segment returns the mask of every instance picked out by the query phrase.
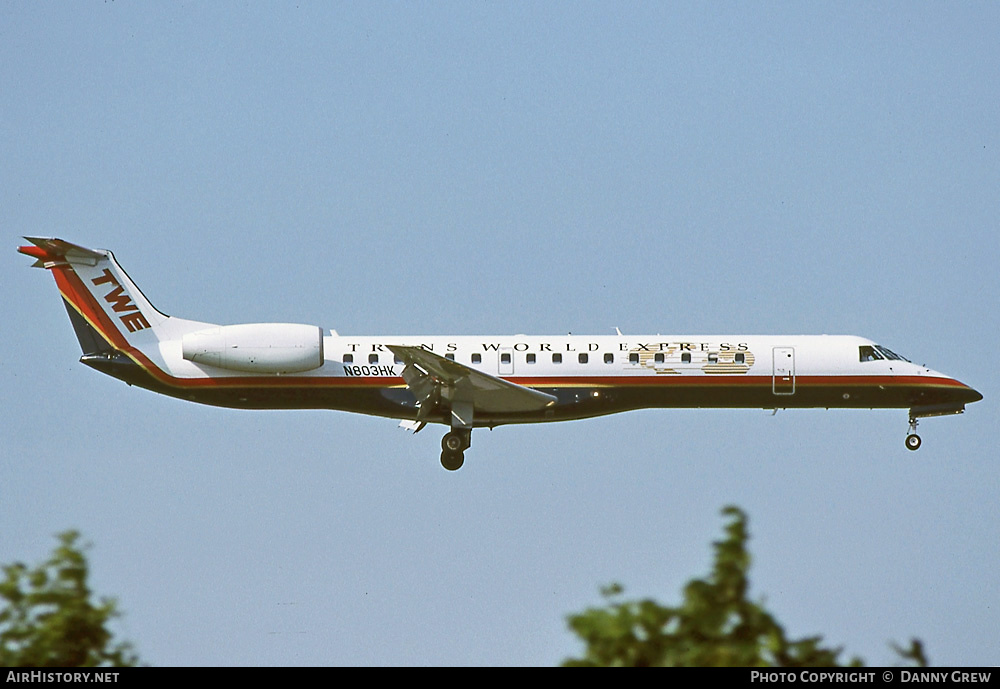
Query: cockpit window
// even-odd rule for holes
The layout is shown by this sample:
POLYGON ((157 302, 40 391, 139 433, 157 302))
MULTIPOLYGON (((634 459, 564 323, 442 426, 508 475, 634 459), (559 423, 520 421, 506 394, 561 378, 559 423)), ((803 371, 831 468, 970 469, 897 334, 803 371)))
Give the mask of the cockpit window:
POLYGON ((893 352, 887 348, 882 346, 876 345, 875 347, 877 351, 884 355, 886 359, 893 360, 909 361, 909 360, 893 352))
POLYGON ((865 362, 885 359, 884 357, 875 347, 867 345, 863 345, 859 347, 860 361, 865 362))
POLYGON ((863 345, 859 347, 860 362, 864 362, 880 360, 886 360, 909 361, 909 360, 897 354, 885 347, 878 345, 863 345))

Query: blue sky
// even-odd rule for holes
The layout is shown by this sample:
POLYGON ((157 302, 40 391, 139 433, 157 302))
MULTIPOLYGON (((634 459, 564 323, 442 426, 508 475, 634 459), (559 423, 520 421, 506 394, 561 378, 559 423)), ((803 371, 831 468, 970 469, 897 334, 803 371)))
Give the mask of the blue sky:
POLYGON ((921 638, 934 665, 1000 664, 1000 520, 994 427, 999 376, 989 357, 997 338, 1000 186, 1000 11, 993 3, 503 3, 90 3, 4 3, 0 8, 0 223, 7 241, 0 340, 0 562, 42 560, 65 528, 78 528, 90 542, 94 590, 117 597, 125 614, 118 629, 152 665, 554 664, 580 650, 564 616, 601 602, 598 587, 619 580, 628 595, 677 602, 687 579, 707 574, 724 504, 740 505, 750 516, 753 591, 796 638, 815 634, 874 665, 894 662, 887 642, 921 638), (157 307, 169 314, 216 323, 275 321, 312 323, 348 334, 754 333, 861 334, 973 386, 986 396, 963 416, 924 421, 920 452, 905 451, 906 411, 659 410, 573 423, 477 430, 463 470, 450 475, 439 467, 439 429, 408 436, 393 421, 333 412, 245 412, 194 406, 128 387, 78 364, 79 349, 50 277, 13 251, 27 233, 110 249, 157 307))

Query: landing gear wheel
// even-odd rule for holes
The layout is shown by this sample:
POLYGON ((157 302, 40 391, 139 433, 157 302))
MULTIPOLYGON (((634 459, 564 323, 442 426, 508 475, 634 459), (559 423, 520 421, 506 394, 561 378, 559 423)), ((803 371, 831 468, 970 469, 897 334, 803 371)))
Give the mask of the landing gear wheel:
POLYGON ((918 449, 921 445, 921 437, 913 432, 906 437, 905 444, 908 450, 914 451, 918 449))
POLYGON ((460 432, 462 431, 451 431, 442 438, 441 446, 443 451, 448 452, 458 452, 460 453, 469 447, 470 443, 469 441, 471 434, 460 432))
POLYGON ((464 452, 460 450, 456 451, 446 450, 441 453, 441 463, 444 468, 449 471, 455 471, 461 468, 464 463, 464 452))
POLYGON ((464 451, 471 446, 471 429, 453 429, 443 436, 441 443, 442 450, 441 457, 441 463, 444 468, 450 471, 454 471, 462 467, 464 460, 464 451))

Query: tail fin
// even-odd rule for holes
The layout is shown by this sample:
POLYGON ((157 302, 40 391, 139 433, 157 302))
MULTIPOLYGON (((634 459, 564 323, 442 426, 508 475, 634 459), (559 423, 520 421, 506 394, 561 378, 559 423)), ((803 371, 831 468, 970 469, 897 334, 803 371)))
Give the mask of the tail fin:
POLYGON ((49 238, 25 237, 33 245, 19 247, 19 252, 37 259, 33 266, 51 270, 64 301, 84 355, 110 353, 114 350, 126 351, 139 345, 160 339, 157 331, 169 317, 154 308, 117 262, 110 251, 89 249, 59 239, 49 238))

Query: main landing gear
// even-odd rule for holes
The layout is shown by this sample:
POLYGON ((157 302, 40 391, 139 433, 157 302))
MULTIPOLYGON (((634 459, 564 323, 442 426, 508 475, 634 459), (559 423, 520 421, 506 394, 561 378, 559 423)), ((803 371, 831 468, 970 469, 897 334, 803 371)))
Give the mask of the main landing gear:
POLYGON ((453 471, 457 470, 462 467, 464 460, 464 451, 471 446, 471 429, 454 429, 446 434, 442 439, 441 446, 442 446, 441 463, 446 470, 453 471))

